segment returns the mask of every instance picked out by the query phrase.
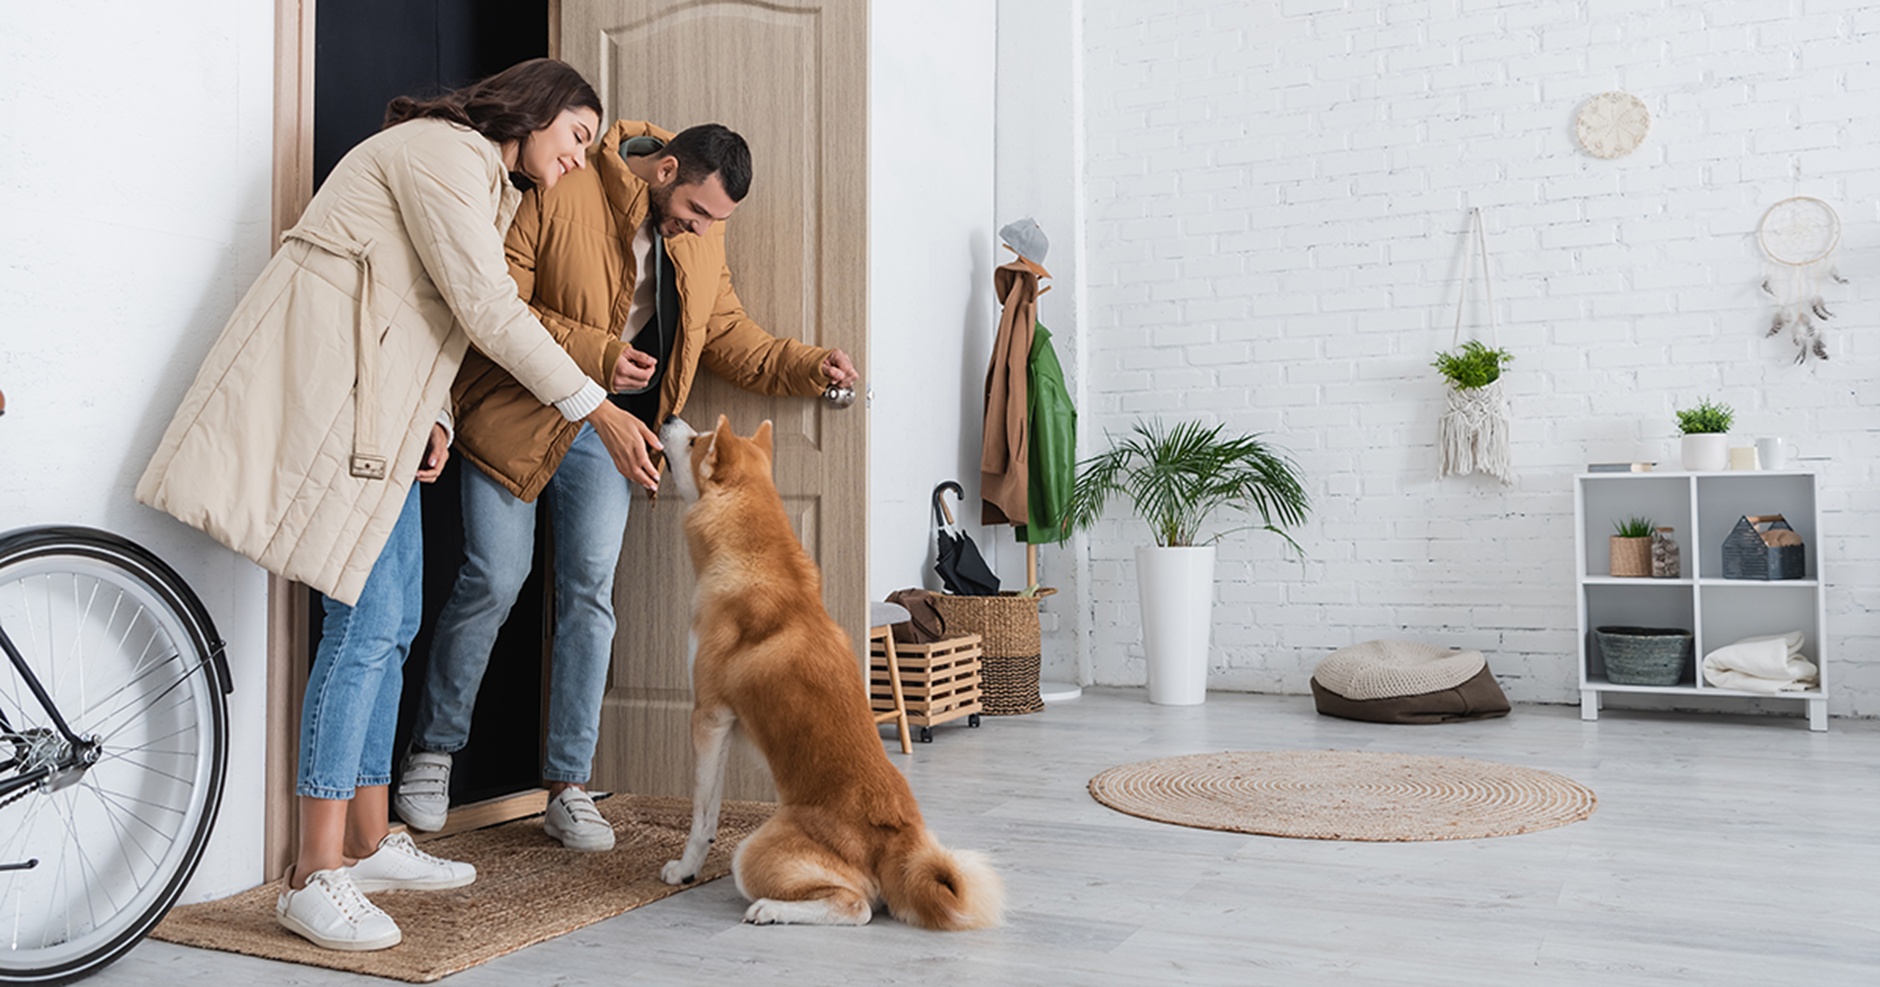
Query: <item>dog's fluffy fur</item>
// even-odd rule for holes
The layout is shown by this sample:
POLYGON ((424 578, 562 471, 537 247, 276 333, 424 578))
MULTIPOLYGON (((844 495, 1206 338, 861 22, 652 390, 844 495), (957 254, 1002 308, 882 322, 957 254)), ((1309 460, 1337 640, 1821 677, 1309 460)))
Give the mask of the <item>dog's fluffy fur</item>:
POLYGON ((665 864, 661 878, 675 885, 695 880, 716 830, 732 727, 740 724, 768 760, 780 798, 780 810, 737 848, 733 866, 738 888, 752 902, 744 917, 749 923, 866 924, 880 902, 903 923, 953 931, 997 925, 1004 897, 999 877, 977 853, 948 851, 928 832, 905 777, 889 761, 868 706, 865 685, 848 637, 822 607, 820 573, 794 536, 771 475, 771 425, 767 420, 750 439, 736 436, 722 415, 714 432, 697 435, 681 421, 668 423, 661 436, 676 484, 690 505, 683 522, 696 575, 693 739, 697 761, 693 824, 682 858, 665 864))

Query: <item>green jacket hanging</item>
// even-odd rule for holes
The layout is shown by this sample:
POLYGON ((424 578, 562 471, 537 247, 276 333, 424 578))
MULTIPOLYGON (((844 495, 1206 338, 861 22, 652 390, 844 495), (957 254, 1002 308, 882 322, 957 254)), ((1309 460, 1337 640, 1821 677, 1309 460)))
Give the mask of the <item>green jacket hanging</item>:
POLYGON ((1038 544, 1063 542, 1069 534, 1063 523, 1070 502, 1076 462, 1076 413, 1064 382, 1062 370, 1048 332, 1040 322, 1035 327, 1029 356, 1027 406, 1029 441, 1027 524, 1016 526, 1015 535, 1019 542, 1038 544))

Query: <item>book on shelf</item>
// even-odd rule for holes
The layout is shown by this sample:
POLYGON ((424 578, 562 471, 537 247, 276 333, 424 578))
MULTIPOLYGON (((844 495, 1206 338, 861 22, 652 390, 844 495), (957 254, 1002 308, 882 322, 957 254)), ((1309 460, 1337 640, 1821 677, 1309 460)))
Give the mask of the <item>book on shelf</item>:
POLYGON ((1651 472, 1655 466, 1654 462, 1619 462, 1615 463, 1589 463, 1586 471, 1590 473, 1632 473, 1651 472))

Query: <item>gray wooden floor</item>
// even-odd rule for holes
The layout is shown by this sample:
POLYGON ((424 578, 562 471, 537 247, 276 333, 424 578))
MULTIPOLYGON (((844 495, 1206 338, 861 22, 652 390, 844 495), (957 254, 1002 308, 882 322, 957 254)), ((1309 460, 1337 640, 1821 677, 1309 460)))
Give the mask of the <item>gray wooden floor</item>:
MULTIPOLYGON (((1309 698, 1211 694, 1205 707, 1157 708, 1138 690, 1087 690, 1083 698, 1022 717, 986 718, 980 730, 949 723, 910 757, 891 755, 908 773, 931 826, 949 846, 987 850, 1008 881, 1009 923, 998 930, 961 934, 924 933, 880 916, 867 928, 743 927, 743 902, 727 878, 448 978, 450 987, 604 984, 1077 984, 1487 985, 1532 984, 1856 985, 1880 982, 1880 721, 1833 720, 1828 733, 1809 733, 1802 718, 1607 711, 1597 723, 1582 723, 1574 706, 1522 706, 1504 720, 1446 726, 1388 727, 1317 717, 1309 698), (1601 803, 1590 821, 1525 836, 1443 843, 1362 844, 1251 837, 1163 825, 1112 812, 1086 795, 1086 780, 1116 763, 1224 749, 1377 749, 1476 758, 1557 771, 1594 789, 1601 803)), ((148 941, 87 984, 362 984, 372 979, 148 941)))

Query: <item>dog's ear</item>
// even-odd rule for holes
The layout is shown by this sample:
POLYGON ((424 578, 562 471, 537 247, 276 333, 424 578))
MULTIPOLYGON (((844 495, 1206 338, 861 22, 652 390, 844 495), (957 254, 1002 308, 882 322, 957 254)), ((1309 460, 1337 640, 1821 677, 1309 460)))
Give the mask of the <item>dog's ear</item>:
POLYGON ((730 465, 739 458, 737 444, 738 439, 726 415, 721 414, 713 433, 708 453, 708 459, 714 468, 722 468, 730 465))
POLYGON ((696 475, 700 481, 709 480, 714 474, 718 465, 719 443, 719 433, 715 431, 705 438, 706 443, 705 448, 698 458, 696 464, 696 475))
POLYGON ((762 451, 766 459, 774 459, 772 437, 773 429, 771 419, 762 422, 751 439, 762 451))

